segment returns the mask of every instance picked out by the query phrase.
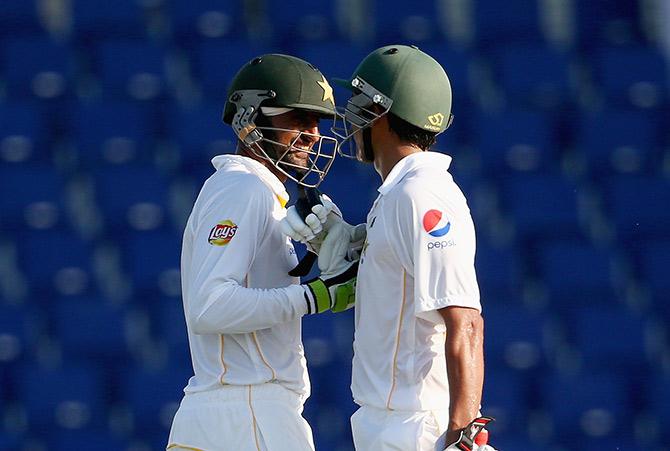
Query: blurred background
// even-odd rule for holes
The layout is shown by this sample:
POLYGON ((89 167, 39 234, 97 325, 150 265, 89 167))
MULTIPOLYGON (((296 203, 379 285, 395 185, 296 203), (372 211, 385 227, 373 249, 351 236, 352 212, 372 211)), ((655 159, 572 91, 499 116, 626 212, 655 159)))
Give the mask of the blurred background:
MULTIPOLYGON (((178 266, 182 229, 200 185, 212 171, 211 156, 234 151, 233 134, 219 121, 228 81, 239 67, 258 53, 277 51, 304 57, 330 77, 349 76, 362 57, 381 44, 414 43, 441 62, 453 82, 455 123, 440 139, 436 149, 454 156, 453 173, 468 197, 478 232, 477 266, 484 307, 487 363, 483 412, 498 418, 490 434, 501 451, 549 450, 556 451, 670 449, 670 356, 666 329, 670 319, 670 135, 667 58, 670 42, 670 3, 666 0, 431 0, 412 3, 400 0, 1 0, 0 5, 0 451, 151 451, 164 449, 171 419, 191 371, 180 294, 178 266)), ((318 451, 352 451, 348 419, 354 408, 349 391, 353 316, 349 313, 306 318, 304 339, 314 390, 304 412, 313 427, 318 451)), ((338 202, 350 222, 362 222, 381 182, 373 168, 338 159, 322 188, 338 202)))

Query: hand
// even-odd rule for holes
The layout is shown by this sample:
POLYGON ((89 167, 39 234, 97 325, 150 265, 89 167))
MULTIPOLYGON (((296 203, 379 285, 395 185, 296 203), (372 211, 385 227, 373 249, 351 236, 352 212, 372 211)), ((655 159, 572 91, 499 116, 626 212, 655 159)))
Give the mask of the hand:
POLYGON ((324 238, 318 260, 321 276, 306 283, 308 291, 308 313, 320 313, 329 309, 335 312, 340 312, 352 307, 355 301, 355 290, 358 265, 358 259, 348 259, 352 236, 351 231, 356 228, 344 226, 347 223, 341 222, 332 226, 324 238))
POLYGON ((444 451, 497 451, 492 446, 488 445, 488 432, 485 428, 486 425, 495 420, 490 417, 478 417, 462 430, 458 440, 447 447, 444 451))
POLYGON ((295 241, 305 243, 309 249, 318 253, 321 243, 324 237, 321 231, 327 230, 336 222, 342 221, 342 215, 340 210, 327 195, 321 193, 321 204, 314 205, 311 209, 313 211, 303 219, 296 207, 292 206, 287 209, 286 217, 281 220, 280 225, 282 232, 290 237, 295 241))

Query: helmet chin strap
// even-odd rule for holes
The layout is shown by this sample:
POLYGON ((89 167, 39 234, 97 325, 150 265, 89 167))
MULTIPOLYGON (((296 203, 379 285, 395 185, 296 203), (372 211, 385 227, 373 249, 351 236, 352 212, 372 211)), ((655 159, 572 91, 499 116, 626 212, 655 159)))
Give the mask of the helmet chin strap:
POLYGON ((363 131, 363 161, 369 163, 374 162, 374 155, 371 134, 371 127, 366 127, 363 131))

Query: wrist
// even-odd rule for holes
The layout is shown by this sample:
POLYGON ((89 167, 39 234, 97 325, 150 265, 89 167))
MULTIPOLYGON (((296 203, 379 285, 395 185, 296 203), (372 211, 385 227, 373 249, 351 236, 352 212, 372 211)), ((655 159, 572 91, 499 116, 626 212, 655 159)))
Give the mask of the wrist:
POLYGON ((331 298, 329 290, 324 281, 319 278, 317 278, 307 282, 303 285, 304 289, 304 296, 307 307, 307 314, 322 313, 331 308, 331 298))

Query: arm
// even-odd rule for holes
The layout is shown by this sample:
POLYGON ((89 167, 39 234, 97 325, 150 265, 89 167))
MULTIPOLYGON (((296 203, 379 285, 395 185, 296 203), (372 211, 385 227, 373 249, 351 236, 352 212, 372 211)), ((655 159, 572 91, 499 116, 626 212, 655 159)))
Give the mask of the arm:
POLYGON ((449 307, 438 310, 444 320, 447 330, 445 349, 450 396, 449 416, 450 420, 447 433, 447 443, 451 443, 457 440, 462 429, 478 416, 482 393, 484 369, 483 346, 483 319, 478 311, 470 308, 456 307, 449 307))
POLYGON ((192 237, 190 256, 182 269, 189 278, 188 292, 184 293, 187 319, 193 332, 198 334, 246 333, 266 328, 301 317, 307 310, 303 287, 296 285, 269 289, 247 288, 247 277, 258 249, 267 234, 269 221, 273 221, 272 212, 274 199, 262 182, 243 179, 222 188, 210 187, 203 188, 201 204, 197 204, 193 214, 194 219, 188 231, 192 237), (212 243, 211 236, 217 225, 225 220, 237 226, 226 242, 212 243))

